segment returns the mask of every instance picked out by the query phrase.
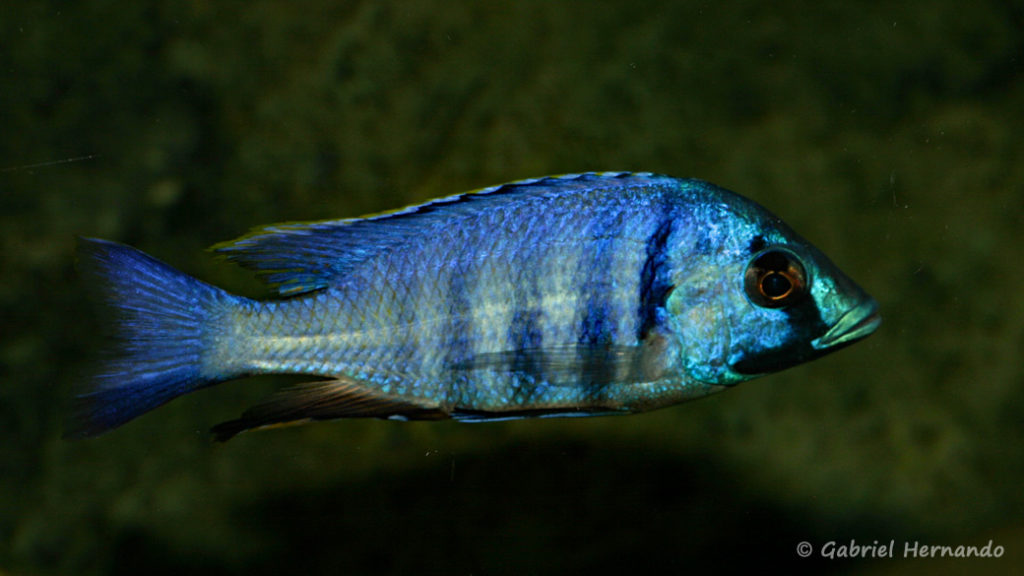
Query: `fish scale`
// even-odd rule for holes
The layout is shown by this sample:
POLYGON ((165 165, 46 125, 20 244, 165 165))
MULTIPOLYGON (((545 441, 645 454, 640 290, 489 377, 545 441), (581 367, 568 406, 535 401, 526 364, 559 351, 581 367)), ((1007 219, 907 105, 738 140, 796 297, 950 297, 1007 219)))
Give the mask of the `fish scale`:
POLYGON ((96 378, 94 389, 79 398, 77 426, 69 435, 90 436, 112 429, 184 393, 222 381, 262 373, 306 373, 321 380, 288 388, 213 430, 221 440, 250 428, 289 422, 365 416, 404 419, 496 420, 536 416, 579 416, 641 412, 709 394, 754 377, 817 357, 869 335, 878 325, 877 304, 820 252, 759 205, 710 183, 644 173, 587 173, 518 181, 366 218, 272 225, 215 248, 218 253, 257 272, 282 298, 257 301, 235 296, 186 275, 130 247, 102 240, 81 239, 82 271, 113 311, 111 320, 123 346, 96 378))

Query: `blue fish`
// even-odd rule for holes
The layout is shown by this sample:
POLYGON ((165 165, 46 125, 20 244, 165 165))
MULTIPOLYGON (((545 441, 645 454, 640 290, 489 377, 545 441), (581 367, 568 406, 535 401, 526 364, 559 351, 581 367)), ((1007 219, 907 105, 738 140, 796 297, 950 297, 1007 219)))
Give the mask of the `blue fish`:
POLYGON ((213 250, 259 274, 281 297, 262 301, 236 296, 183 273, 133 248, 104 240, 80 239, 80 267, 110 308, 119 346, 79 402, 71 437, 93 436, 117 427, 181 395, 228 380, 269 372, 319 376, 311 383, 285 388, 235 419, 212 428, 221 441, 249 429, 287 423, 358 417, 479 421, 551 416, 583 416, 637 413, 701 397, 832 352, 871 334, 880 323, 876 302, 820 252, 773 215, 750 200, 706 182, 645 173, 585 173, 518 181, 365 218, 267 226, 213 250))

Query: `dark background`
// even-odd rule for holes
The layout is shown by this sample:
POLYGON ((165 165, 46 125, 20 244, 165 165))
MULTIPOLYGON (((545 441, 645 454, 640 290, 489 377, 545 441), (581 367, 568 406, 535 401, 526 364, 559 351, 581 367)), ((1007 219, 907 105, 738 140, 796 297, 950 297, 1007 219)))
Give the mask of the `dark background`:
POLYGON ((0 574, 569 574, 726 571, 780 565, 789 572, 912 574, 1010 573, 1024 558, 1024 368, 1019 357, 1024 343, 1024 161, 1024 10, 1018 2, 783 2, 307 1, 286 2, 4 2, 0 15, 0 574), (694 403, 632 417, 474 425, 348 421, 244 435, 224 445, 211 444, 207 428, 236 415, 283 382, 269 378, 235 382, 188 396, 99 439, 71 443, 60 439, 70 397, 99 349, 98 324, 74 272, 75 234, 128 242, 202 278, 252 297, 267 294, 246 272, 218 262, 201 248, 271 222, 356 216, 514 179, 586 170, 646 170, 710 180, 764 203, 823 250, 881 302, 884 324, 875 336, 843 352, 694 403), (1004 546, 1003 559, 829 561, 816 553, 827 541, 895 544, 898 558, 905 543, 1004 546), (812 560, 795 555, 801 540, 815 546, 812 560))

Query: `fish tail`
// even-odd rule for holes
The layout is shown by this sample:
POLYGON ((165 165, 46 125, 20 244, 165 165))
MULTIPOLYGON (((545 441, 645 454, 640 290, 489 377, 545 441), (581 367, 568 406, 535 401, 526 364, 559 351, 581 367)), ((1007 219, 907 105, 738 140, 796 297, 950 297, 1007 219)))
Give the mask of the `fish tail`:
POLYGON ((81 238, 79 244, 79 267, 91 288, 99 292, 99 298, 108 308, 114 338, 119 342, 93 380, 93 389, 77 397, 74 418, 66 434, 70 439, 95 436, 117 427, 179 396, 227 379, 232 376, 206 372, 203 366, 204 354, 210 340, 208 334, 216 316, 235 300, 241 299, 179 271, 129 246, 97 239, 81 238))

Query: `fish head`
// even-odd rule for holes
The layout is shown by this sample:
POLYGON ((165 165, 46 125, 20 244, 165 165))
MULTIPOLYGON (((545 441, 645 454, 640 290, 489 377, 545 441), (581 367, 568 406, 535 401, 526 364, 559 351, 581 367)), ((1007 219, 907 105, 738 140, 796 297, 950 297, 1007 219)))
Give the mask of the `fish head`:
POLYGON ((878 303, 816 248, 774 216, 749 200, 737 197, 720 212, 721 224, 702 227, 702 237, 688 239, 688 261, 678 260, 672 290, 665 304, 671 332, 675 335, 682 370, 693 380, 716 385, 730 385, 797 365, 843 348, 871 334, 879 326, 878 303))

